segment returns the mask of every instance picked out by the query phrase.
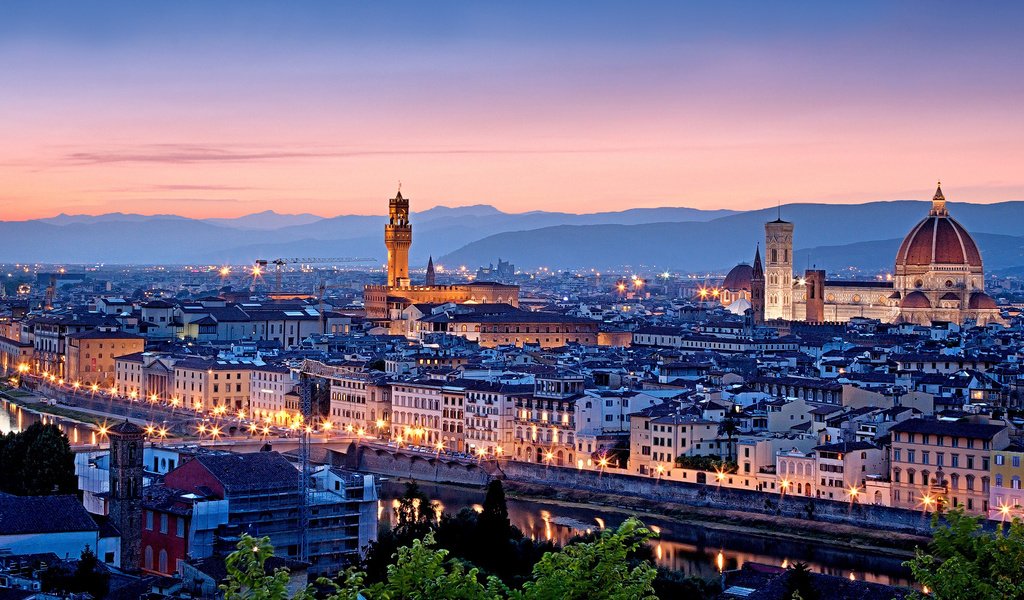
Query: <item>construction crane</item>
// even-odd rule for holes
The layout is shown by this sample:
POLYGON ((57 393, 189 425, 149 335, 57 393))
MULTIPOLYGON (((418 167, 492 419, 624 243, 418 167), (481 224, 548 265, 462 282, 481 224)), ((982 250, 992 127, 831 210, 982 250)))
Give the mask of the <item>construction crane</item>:
POLYGON ((256 261, 253 267, 253 273, 254 277, 258 277, 265 272, 269 265, 274 265, 275 277, 275 292, 282 292, 282 277, 284 265, 295 264, 307 265, 318 264, 368 263, 376 263, 379 259, 369 258, 361 258, 343 257, 341 258, 290 258, 260 259, 256 261))

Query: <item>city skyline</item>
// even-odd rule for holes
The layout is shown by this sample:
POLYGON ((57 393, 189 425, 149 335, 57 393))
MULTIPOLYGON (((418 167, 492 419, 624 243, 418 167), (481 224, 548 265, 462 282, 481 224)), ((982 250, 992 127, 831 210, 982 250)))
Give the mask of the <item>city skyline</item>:
POLYGON ((367 214, 402 181, 418 208, 489 204, 509 213, 543 209, 577 213, 665 206, 745 210, 795 202, 845 203, 927 198, 921 182, 942 179, 957 189, 960 201, 987 203, 1024 198, 1024 182, 1014 168, 1024 157, 1017 141, 1024 129, 1016 110, 1024 91, 1015 71, 1024 44, 1011 30, 1022 8, 995 4, 982 16, 955 5, 869 3, 849 6, 739 4, 705 9, 656 3, 641 10, 614 5, 422 6, 410 3, 391 13, 375 7, 324 4, 288 11, 278 5, 181 3, 144 9, 117 2, 85 9, 66 2, 10 7, 0 28, 0 62, 17 92, 1 98, 0 207, 6 220, 114 212, 227 218, 269 210, 322 215, 367 214))

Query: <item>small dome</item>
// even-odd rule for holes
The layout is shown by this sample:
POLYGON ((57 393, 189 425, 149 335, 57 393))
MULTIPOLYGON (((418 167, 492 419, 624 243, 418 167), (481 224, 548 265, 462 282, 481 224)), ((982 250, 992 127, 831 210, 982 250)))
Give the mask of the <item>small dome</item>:
POLYGON ((982 292, 976 292, 971 294, 968 305, 968 309, 997 309, 997 304, 990 296, 982 292))
POLYGON ((738 291, 742 290, 747 291, 751 291, 751 281, 753 273, 753 269, 751 265, 745 264, 739 264, 732 269, 727 275, 721 287, 731 291, 738 291))
POLYGON ((932 308, 931 304, 926 295, 919 291, 915 291, 908 294, 901 302, 901 309, 928 309, 932 308))
POLYGON ((948 301, 959 301, 960 299, 958 295, 952 292, 948 292, 942 296, 939 300, 948 301))
POLYGON ((732 313, 738 315, 743 315, 748 310, 752 309, 751 302, 744 298, 741 298, 728 305, 727 310, 732 313))
POLYGON ((949 215, 941 189, 937 189, 929 215, 915 226, 906 237, 899 248, 896 259, 896 266, 928 266, 932 264, 944 264, 961 265, 982 268, 982 259, 976 244, 964 227, 949 215))

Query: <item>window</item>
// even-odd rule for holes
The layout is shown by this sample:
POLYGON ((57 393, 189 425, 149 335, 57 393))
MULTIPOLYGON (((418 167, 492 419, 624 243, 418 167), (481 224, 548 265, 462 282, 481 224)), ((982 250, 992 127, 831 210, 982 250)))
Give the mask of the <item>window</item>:
POLYGON ((160 515, 160 533, 166 534, 168 531, 168 516, 165 512, 160 515))
POLYGON ((185 520, 180 516, 176 518, 176 536, 183 539, 185 535, 184 528, 185 520))
POLYGON ((153 513, 149 511, 146 511, 146 529, 151 530, 153 530, 153 513))

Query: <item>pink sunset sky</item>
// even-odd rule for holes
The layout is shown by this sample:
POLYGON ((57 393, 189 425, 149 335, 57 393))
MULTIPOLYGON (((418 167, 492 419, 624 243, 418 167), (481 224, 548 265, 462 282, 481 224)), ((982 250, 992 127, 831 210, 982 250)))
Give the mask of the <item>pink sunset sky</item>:
POLYGON ((1018 4, 990 5, 982 15, 956 3, 859 3, 729 4, 728 11, 668 4, 596 3, 420 3, 380 5, 174 2, 158 7, 112 2, 96 4, 34 2, 12 9, 0 24, 0 220, 17 220, 71 213, 171 213, 194 217, 229 217, 267 210, 324 215, 382 213, 399 180, 419 211, 435 205, 491 204, 504 211, 553 210, 583 212, 662 206, 745 209, 791 202, 853 202, 930 197, 938 178, 951 201, 989 202, 1024 199, 1024 53, 1018 4))

